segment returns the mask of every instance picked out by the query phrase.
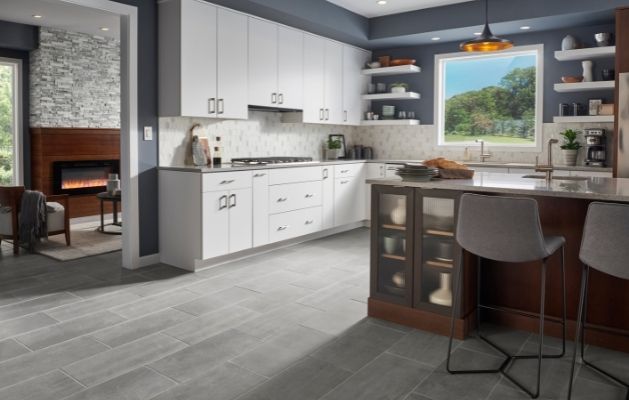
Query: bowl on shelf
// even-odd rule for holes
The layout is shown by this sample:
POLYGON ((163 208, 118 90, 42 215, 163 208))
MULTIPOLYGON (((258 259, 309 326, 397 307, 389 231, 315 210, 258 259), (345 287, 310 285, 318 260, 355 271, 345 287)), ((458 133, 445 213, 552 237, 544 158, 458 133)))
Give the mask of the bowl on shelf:
POLYGON ((416 60, 414 59, 393 59, 395 60, 390 60, 390 66, 391 66, 412 65, 416 63, 416 60))
POLYGON ((562 76, 561 79, 563 83, 578 83, 583 81, 583 76, 562 76))
POLYGON ((399 244, 398 245, 398 240, 396 237, 384 236, 383 239, 383 247, 386 254, 390 254, 391 255, 397 253, 398 248, 399 244))
POLYGON ((376 61, 365 64, 367 67, 373 69, 380 68, 381 66, 380 62, 376 61))

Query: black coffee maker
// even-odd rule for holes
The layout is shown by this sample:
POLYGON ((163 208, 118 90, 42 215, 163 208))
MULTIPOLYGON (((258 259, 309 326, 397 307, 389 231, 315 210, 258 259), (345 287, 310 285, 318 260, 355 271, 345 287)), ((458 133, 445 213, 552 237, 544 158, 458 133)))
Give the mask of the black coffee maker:
POLYGON ((584 129, 585 147, 585 166, 603 167, 605 166, 606 158, 605 129, 584 129))

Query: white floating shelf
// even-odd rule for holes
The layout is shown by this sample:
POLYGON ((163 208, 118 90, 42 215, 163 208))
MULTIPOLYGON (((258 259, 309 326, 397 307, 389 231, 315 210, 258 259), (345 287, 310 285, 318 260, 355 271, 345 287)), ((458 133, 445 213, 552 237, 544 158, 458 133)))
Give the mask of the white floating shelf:
POLYGON ((552 119, 554 123, 614 123, 614 115, 600 115, 598 116, 570 116, 562 117, 556 116, 552 119))
POLYGON ((366 126, 404 126, 419 125, 421 121, 414 119, 395 119, 391 120, 363 120, 361 125, 366 126))
POLYGON ((386 93, 370 94, 362 95, 362 100, 409 100, 420 99, 420 94, 415 92, 405 92, 403 93, 386 93))
POLYGON ((596 47, 579 49, 559 51, 555 51, 555 58, 559 61, 564 61, 581 60, 599 58, 605 58, 614 57, 616 52, 616 46, 607 46, 605 47, 596 47))
POLYGON ((615 81, 597 81, 593 82, 566 83, 558 83, 554 85, 554 90, 557 92, 578 92, 585 91, 608 90, 613 90, 615 87, 615 81))
POLYGON ((382 76, 397 75, 412 74, 421 72, 421 68, 415 65, 400 65, 402 66, 385 67, 381 68, 367 69, 362 70, 362 75, 375 76, 382 76))

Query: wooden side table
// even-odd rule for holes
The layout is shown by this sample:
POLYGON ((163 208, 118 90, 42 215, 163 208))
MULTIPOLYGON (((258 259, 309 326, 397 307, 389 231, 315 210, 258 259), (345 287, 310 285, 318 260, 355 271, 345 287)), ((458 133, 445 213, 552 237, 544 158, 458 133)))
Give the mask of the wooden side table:
POLYGON ((100 226, 98 229, 99 232, 107 234, 118 235, 123 234, 120 232, 106 231, 104 226, 112 226, 110 225, 121 227, 122 223, 118 221, 118 205, 121 201, 121 194, 112 195, 107 192, 102 192, 95 195, 100 201, 100 226), (113 223, 105 224, 104 221, 104 202, 107 201, 112 202, 113 208, 113 223))

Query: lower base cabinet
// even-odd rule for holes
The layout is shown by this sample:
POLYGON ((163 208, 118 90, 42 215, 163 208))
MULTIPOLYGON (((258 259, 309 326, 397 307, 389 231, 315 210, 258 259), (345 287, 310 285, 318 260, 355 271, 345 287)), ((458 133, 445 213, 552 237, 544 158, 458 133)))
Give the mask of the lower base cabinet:
POLYGON ((271 215, 269 218, 270 232, 269 234, 270 242, 276 242, 290 239, 322 230, 322 207, 317 207, 309 208, 271 215))
POLYGON ((443 315, 450 315, 453 296, 453 282, 458 272, 457 268, 462 252, 454 238, 458 201, 458 195, 454 192, 372 185, 371 258, 371 298, 443 315))

